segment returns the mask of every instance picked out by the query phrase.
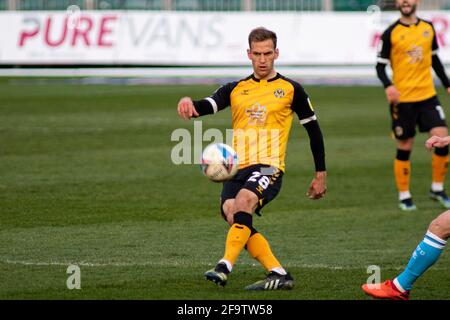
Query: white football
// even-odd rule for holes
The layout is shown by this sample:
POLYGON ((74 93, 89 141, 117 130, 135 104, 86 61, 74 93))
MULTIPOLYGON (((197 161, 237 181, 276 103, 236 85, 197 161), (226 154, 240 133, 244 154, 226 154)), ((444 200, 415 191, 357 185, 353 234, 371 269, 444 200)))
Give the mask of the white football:
POLYGON ((221 143, 215 143, 207 146, 202 153, 201 166, 204 175, 214 182, 222 182, 231 179, 235 175, 238 170, 238 158, 236 153, 233 148, 225 144, 221 143))

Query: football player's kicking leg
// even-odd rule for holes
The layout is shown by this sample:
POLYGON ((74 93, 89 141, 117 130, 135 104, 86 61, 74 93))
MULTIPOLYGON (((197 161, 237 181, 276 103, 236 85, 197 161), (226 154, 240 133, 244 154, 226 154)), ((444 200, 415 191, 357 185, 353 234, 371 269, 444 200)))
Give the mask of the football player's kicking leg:
POLYGON ((417 247, 409 261, 409 262, 406 268, 393 282, 398 289, 403 293, 407 293, 411 290, 414 283, 417 279, 437 261, 445 246, 450 235, 450 211, 448 210, 441 214, 431 222, 423 240, 417 247))
MULTIPOLYGON (((269 244, 265 237, 252 226, 250 236, 246 244, 246 248, 250 255, 259 262, 260 262, 267 272, 273 271, 277 271, 281 274, 286 274, 286 273, 279 262, 273 254, 269 244)), ((230 226, 233 225, 234 220, 233 218, 236 211, 235 203, 235 199, 229 199, 224 202, 223 207, 223 211, 225 215, 227 221, 230 226)), ((247 190, 243 189, 244 192, 251 192, 247 190)))
POLYGON ((230 202, 225 201, 223 209, 230 226, 226 240, 225 252, 223 257, 218 263, 215 268, 206 272, 205 275, 206 279, 223 286, 227 283, 227 276, 231 271, 233 266, 242 250, 250 237, 252 228, 252 213, 256 208, 258 201, 258 197, 249 190, 241 189, 237 194, 234 200, 234 205, 230 207, 230 202), (231 218, 230 212, 233 214, 231 218), (228 214, 224 211, 227 210, 228 214))
MULTIPOLYGON (((269 272, 269 276, 265 279, 247 287, 246 289, 253 290, 262 290, 291 289, 293 286, 293 279, 285 270, 273 254, 269 244, 265 237, 255 229, 251 223, 248 227, 251 232, 245 246, 250 255, 262 264, 265 269, 269 272)), ((241 189, 235 199, 227 199, 223 204, 222 209, 224 217, 231 227, 235 224, 236 217, 239 219, 241 214, 250 216, 258 206, 259 200, 255 193, 247 189, 241 189)), ((231 271, 233 265, 243 247, 241 243, 238 244, 227 241, 227 246, 225 255, 216 268, 227 274, 231 271)))
POLYGON ((450 210, 443 213, 433 220, 430 225, 422 242, 417 246, 404 271, 396 277, 393 281, 389 280, 383 283, 374 285, 366 284, 362 286, 363 291, 369 295, 376 298, 399 300, 407 300, 409 297, 409 293, 415 281, 437 261, 445 246, 450 235, 450 210))

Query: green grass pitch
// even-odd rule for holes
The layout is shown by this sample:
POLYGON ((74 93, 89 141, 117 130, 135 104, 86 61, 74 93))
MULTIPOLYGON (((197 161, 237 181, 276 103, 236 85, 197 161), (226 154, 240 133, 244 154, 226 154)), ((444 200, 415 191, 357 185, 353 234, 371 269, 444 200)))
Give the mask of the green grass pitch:
MULTIPOLYGON (((325 138, 328 170, 328 193, 322 201, 308 201, 305 194, 314 172, 306 131, 294 121, 288 146, 287 169, 279 196, 263 210, 263 216, 254 218, 254 224, 270 241, 272 249, 296 280, 296 289, 286 292, 245 292, 243 287, 264 277, 264 270, 243 251, 225 289, 206 282, 202 274, 214 265, 223 253, 227 225, 220 217, 218 204, 221 185, 207 181, 197 165, 173 165, 170 158, 171 150, 176 143, 169 139, 173 130, 180 127, 193 131, 193 123, 177 119, 176 104, 179 98, 186 95, 199 98, 209 95, 217 86, 83 85, 0 78, 0 299, 368 299, 359 288, 371 274, 366 273, 369 265, 381 267, 381 280, 395 276, 406 264, 414 248, 421 241, 430 221, 444 209, 427 197, 431 176, 430 154, 424 148, 425 135, 418 136, 412 158, 412 192, 419 210, 407 214, 397 209, 397 196, 391 171, 395 147, 390 132, 388 109, 382 87, 306 87, 315 106, 325 138), (81 290, 68 290, 66 269, 71 264, 79 264, 81 271, 81 290)), ((447 248, 437 263, 416 284, 411 299, 450 299, 450 255, 447 248)), ((203 129, 214 128, 225 130, 230 125, 230 111, 203 118, 203 129)), ((439 89, 441 101, 449 116, 450 99, 439 89)))

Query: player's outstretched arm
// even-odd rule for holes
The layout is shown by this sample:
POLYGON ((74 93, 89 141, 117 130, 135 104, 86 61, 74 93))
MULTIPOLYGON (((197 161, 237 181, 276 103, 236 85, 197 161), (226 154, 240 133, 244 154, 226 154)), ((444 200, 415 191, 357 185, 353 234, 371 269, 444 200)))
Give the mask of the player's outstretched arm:
POLYGON ((230 96, 231 92, 234 88, 237 83, 233 82, 225 85, 216 90, 212 96, 199 100, 193 100, 189 97, 184 97, 180 99, 177 110, 179 115, 182 119, 189 119, 207 115, 213 114, 221 110, 230 105, 230 96))
POLYGON ((428 139, 425 143, 425 147, 429 150, 431 151, 434 148, 441 148, 446 146, 450 144, 450 136, 444 137, 432 136, 432 137, 428 139))
POLYGON ((199 115, 195 108, 194 104, 191 98, 189 97, 185 97, 181 98, 178 104, 177 110, 180 117, 187 120, 192 118, 193 117, 198 117, 199 115))

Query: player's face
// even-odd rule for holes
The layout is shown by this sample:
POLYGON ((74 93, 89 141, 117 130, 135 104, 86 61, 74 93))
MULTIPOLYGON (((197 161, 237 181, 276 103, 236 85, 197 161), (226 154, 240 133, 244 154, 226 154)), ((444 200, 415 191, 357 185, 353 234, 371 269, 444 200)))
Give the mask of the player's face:
POLYGON ((278 49, 274 48, 274 44, 272 40, 268 39, 263 41, 257 42, 252 42, 250 47, 247 51, 249 59, 251 60, 255 75, 258 79, 263 79, 269 76, 273 70, 274 66, 274 62, 278 57, 279 54, 278 49))
POLYGON ((396 0, 396 5, 397 9, 399 9, 402 15, 408 17, 415 13, 419 0, 396 0))

